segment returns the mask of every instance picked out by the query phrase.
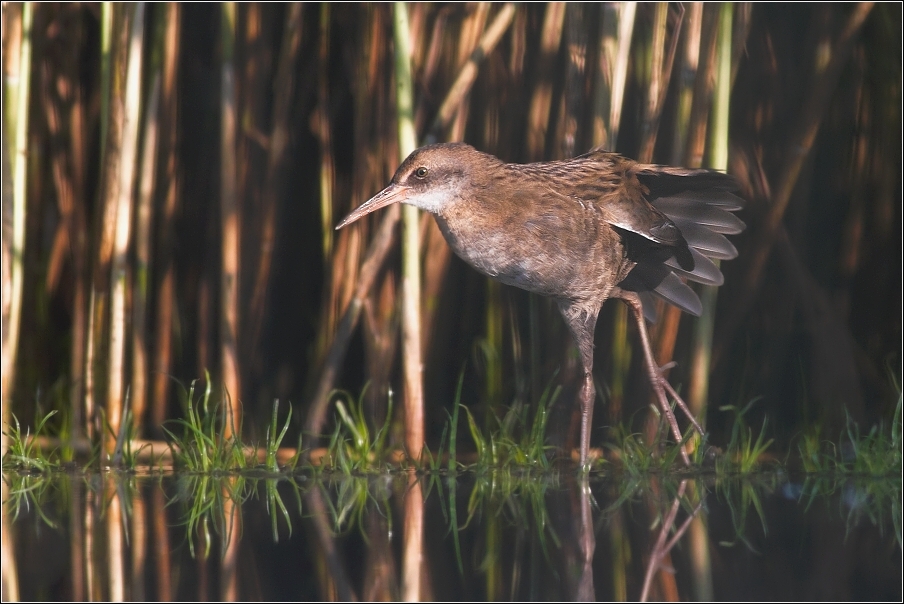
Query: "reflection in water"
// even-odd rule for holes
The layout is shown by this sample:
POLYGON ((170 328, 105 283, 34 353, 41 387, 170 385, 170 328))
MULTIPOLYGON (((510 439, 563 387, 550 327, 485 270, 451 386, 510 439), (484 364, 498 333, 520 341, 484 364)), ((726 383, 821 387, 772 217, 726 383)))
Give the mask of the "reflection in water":
POLYGON ((4 475, 3 594, 5 599, 169 600, 173 599, 490 600, 694 599, 707 594, 717 599, 901 599, 901 480, 823 484, 765 475, 753 481, 689 477, 620 481, 562 473, 520 476, 509 473, 452 476, 405 473, 340 477, 328 474, 268 477, 180 475, 107 474, 4 475))
POLYGON ((653 574, 663 568, 663 562, 698 514, 702 506, 702 499, 696 506, 693 511, 683 523, 676 529, 676 521, 679 508, 684 500, 688 479, 683 479, 680 483, 678 490, 675 496, 668 514, 662 519, 658 537, 654 546, 650 552, 644 579, 640 600, 647 601, 650 591, 653 574))

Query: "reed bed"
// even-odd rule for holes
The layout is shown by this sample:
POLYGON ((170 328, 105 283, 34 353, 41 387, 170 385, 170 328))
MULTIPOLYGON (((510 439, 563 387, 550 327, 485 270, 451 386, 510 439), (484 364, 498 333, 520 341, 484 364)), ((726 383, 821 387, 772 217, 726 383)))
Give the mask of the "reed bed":
MULTIPOLYGON (((765 425, 781 451, 812 426, 836 435, 854 422, 863 434, 895 414, 901 370, 901 121, 900 6, 866 4, 787 7, 695 4, 224 5, 3 4, 3 412, 4 434, 45 420, 66 440, 98 442, 110 462, 127 432, 136 439, 162 439, 171 421, 190 421, 179 402, 180 386, 209 371, 213 399, 228 417, 218 438, 260 442, 273 437, 273 400, 289 401, 294 409, 284 438, 322 446, 340 422, 333 389, 364 393, 360 417, 412 460, 437 451, 460 401, 479 435, 508 413, 538 404, 553 382, 562 388, 548 420, 549 443, 562 442, 580 371, 567 330, 549 301, 491 283, 451 256, 432 218, 406 210, 399 246, 399 212, 393 208, 336 233, 337 220, 383 187, 410 149, 428 142, 460 139, 511 162, 572 157, 598 144, 644 161, 726 169, 738 178, 748 230, 738 239, 739 258, 722 266, 727 282, 718 293, 702 291, 706 312, 697 323, 668 311, 653 330, 659 361, 677 360, 671 375, 710 430, 710 443, 725 446, 733 439, 733 416, 720 407, 750 408, 750 425, 765 425)), ((596 446, 638 433, 649 447, 657 435, 639 356, 620 305, 612 304, 600 317, 596 446)))

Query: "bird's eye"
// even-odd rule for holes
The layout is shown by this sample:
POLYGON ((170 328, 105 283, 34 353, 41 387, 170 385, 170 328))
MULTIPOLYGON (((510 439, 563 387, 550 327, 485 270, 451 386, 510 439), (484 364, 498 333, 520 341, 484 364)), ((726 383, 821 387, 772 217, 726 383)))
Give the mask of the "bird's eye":
POLYGON ((417 168, 414 173, 417 178, 422 179, 426 177, 428 173, 428 169, 427 168, 422 166, 422 167, 417 168))

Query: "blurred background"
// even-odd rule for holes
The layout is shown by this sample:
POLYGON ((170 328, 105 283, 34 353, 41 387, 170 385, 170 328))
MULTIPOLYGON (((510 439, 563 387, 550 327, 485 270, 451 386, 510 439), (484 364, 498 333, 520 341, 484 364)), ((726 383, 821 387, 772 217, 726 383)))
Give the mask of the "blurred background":
MULTIPOLYGON (((385 210, 337 233, 338 220, 387 184, 399 162, 392 4, 32 4, 3 3, 3 408, 25 424, 55 408, 54 428, 75 437, 96 437, 131 414, 136 437, 160 438, 163 421, 183 416, 184 388, 208 371, 218 400, 231 400, 235 426, 249 439, 262 439, 275 399, 294 405, 292 434, 329 432, 335 419, 328 392, 337 387, 364 398, 368 416, 381 425, 389 396, 400 398, 400 256, 393 219, 385 210)), ((748 421, 758 427, 765 417, 779 450, 806 429, 836 440, 850 416, 865 430, 892 415, 900 394, 902 334, 901 153, 901 4, 472 4, 408 5, 417 141, 462 141, 512 163, 570 158, 598 145, 644 162, 713 167, 718 116, 727 115, 727 168, 738 180, 747 230, 733 239, 740 257, 721 265, 726 279, 703 320, 666 312, 651 329, 660 362, 678 361, 669 377, 706 421, 714 444, 725 442, 732 417, 718 407, 749 404, 748 421), (730 80, 730 95, 716 91, 719 65, 730 80)), ((514 405, 534 405, 550 385, 563 387, 554 407, 567 420, 581 375, 577 352, 553 302, 489 281, 451 254, 431 217, 421 217, 423 367, 427 444, 436 447, 463 375, 461 400, 483 422, 514 405)), ((597 408, 593 443, 602 445, 605 425, 649 430, 649 394, 638 340, 619 303, 603 307, 596 335, 597 408)))

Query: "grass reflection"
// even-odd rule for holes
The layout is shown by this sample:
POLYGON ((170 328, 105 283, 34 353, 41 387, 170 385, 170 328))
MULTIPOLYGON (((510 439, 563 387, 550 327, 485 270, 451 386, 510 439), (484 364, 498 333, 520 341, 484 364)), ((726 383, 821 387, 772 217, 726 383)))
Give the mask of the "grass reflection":
POLYGON ((48 474, 35 474, 15 472, 3 472, 3 481, 9 497, 3 503, 3 513, 10 515, 12 521, 17 520, 21 514, 28 514, 33 507, 41 521, 51 528, 59 527, 43 510, 44 505, 54 496, 55 486, 53 476, 48 474))
POLYGON ((344 477, 333 473, 327 479, 311 486, 321 492, 331 522, 332 530, 335 535, 343 535, 356 528, 364 540, 368 541, 365 523, 367 512, 374 511, 386 519, 391 525, 392 515, 389 506, 393 485, 404 488, 401 484, 405 475, 393 474, 344 477))
POLYGON ((214 476, 202 474, 182 474, 177 479, 177 495, 169 503, 180 502, 186 507, 182 523, 186 528, 185 537, 193 557, 197 556, 196 539, 200 544, 201 552, 204 559, 210 556, 214 533, 222 540, 224 553, 232 537, 232 528, 233 524, 227 516, 240 511, 242 505, 252 493, 248 480, 240 475, 228 476, 214 476))
MULTIPOLYGON (((186 555, 224 566, 226 551, 297 540, 299 524, 313 556, 329 558, 328 578, 320 577, 321 587, 331 585, 350 596, 358 593, 362 562, 399 554, 398 543, 405 534, 406 497, 415 497, 426 506, 425 559, 438 555, 469 589, 462 594, 477 598, 545 598, 548 594, 531 582, 534 572, 557 573, 566 585, 576 556, 580 558, 579 537, 589 531, 601 542, 627 548, 631 556, 604 558, 610 574, 626 581, 626 597, 637 597, 641 583, 628 579, 640 572, 653 600, 665 572, 690 555, 690 548, 672 550, 699 515, 709 519, 700 524, 709 546, 761 553, 772 536, 777 508, 814 518, 814 531, 826 512, 841 520, 850 535, 863 525, 876 525, 880 531, 894 530, 900 545, 901 523, 901 480, 804 476, 800 481, 782 472, 756 473, 723 477, 713 472, 691 476, 664 475, 583 478, 570 472, 518 473, 501 470, 452 474, 401 472, 347 476, 337 470, 282 472, 275 474, 262 468, 223 475, 191 473, 149 476, 117 471, 83 474, 6 472, 3 476, 8 495, 2 510, 12 522, 28 517, 60 533, 70 524, 89 521, 72 517, 77 506, 60 502, 61 498, 85 498, 93 511, 87 534, 105 541, 114 529, 124 535, 124 556, 140 544, 129 536, 139 507, 160 515, 146 506, 150 495, 157 489, 169 494, 165 509, 176 510, 177 523, 167 522, 170 534, 188 545, 186 555), (238 527, 259 525, 264 513, 270 531, 236 532, 238 527), (105 518, 114 500, 122 514, 113 527, 105 518), (475 571, 485 578, 478 589, 473 583, 475 571), (575 512, 584 506, 588 509, 587 523, 575 512), (66 488, 66 484, 85 484, 88 488, 66 488), (56 515, 49 506, 61 507, 56 515)), ((397 560, 382 571, 390 576, 403 565, 397 560)), ((397 593, 398 585, 390 584, 388 593, 397 593)), ((610 548, 597 548, 597 556, 610 548)))
POLYGON ((774 492, 780 478, 778 474, 768 473, 752 475, 746 475, 734 480, 716 480, 715 488, 718 498, 726 504, 729 510, 734 530, 734 539, 720 541, 720 545, 727 547, 733 547, 739 542, 743 543, 752 551, 757 551, 752 542, 748 537, 748 518, 751 510, 755 513, 764 536, 768 531, 768 526, 762 502, 764 494, 770 494, 774 492))

